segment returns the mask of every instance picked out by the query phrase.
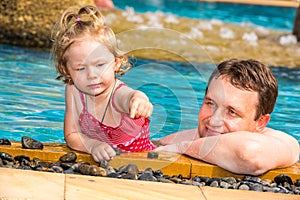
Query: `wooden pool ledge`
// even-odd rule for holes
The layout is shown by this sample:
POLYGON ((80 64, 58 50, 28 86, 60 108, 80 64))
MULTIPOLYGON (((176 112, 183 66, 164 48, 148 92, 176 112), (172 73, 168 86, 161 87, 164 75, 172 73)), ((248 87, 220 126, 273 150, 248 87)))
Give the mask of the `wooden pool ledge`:
MULTIPOLYGON (((278 194, 266 192, 243 191, 208 187, 203 187, 189 186, 178 184, 170 184, 154 182, 125 180, 100 177, 52 173, 0 168, 0 199, 93 199, 97 198, 104 199, 151 199, 155 198, 162 199, 252 199, 298 199, 299 195, 278 194)), ((147 159, 147 152, 139 153, 123 153, 110 161, 110 165, 116 168, 132 163, 136 164, 140 170, 144 170, 149 167, 155 170, 160 169, 166 175, 181 175, 187 178, 193 177, 196 175, 212 177, 226 177, 230 176, 237 177, 244 177, 241 175, 233 174, 221 168, 182 155, 163 153, 159 153, 158 159, 147 159)), ((58 161, 60 157, 68 152, 75 152, 77 155, 77 162, 88 162, 92 164, 96 164, 90 155, 74 151, 61 144, 44 144, 44 150, 38 150, 22 149, 21 143, 12 143, 11 146, 0 145, 0 152, 6 152, 13 156, 20 155, 25 155, 30 157, 30 159, 36 157, 46 161, 58 161)), ((288 168, 272 170, 260 176, 260 178, 273 180, 274 177, 282 173, 289 175, 293 180, 300 179, 300 162, 288 168)))
POLYGON ((272 6, 289 7, 298 7, 300 1, 298 0, 203 0, 201 1, 214 2, 232 3, 247 4, 259 5, 272 6))

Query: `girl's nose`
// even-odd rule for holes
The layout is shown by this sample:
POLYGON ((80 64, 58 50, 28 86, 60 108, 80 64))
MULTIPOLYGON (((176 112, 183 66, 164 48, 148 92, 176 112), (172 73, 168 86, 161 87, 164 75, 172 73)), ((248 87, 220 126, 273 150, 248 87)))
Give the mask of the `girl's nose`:
POLYGON ((93 78, 97 77, 96 71, 91 67, 89 68, 88 68, 87 72, 87 76, 89 79, 93 79, 93 78))

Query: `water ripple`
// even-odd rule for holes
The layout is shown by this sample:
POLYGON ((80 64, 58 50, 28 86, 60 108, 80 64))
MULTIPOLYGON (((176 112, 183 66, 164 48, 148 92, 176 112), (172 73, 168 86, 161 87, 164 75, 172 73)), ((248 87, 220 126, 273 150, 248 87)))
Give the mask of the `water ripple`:
MULTIPOLYGON (((1 137, 7 137, 8 139, 20 141, 21 137, 25 135, 30 136, 43 142, 64 142, 63 135, 64 99, 64 84, 56 80, 56 74, 54 68, 49 62, 49 51, 37 51, 2 45, 0 45, 0 129, 1 137)), ((202 101, 206 86, 207 79, 214 67, 211 65, 195 63, 194 64, 151 60, 143 59, 136 59, 134 67, 121 79, 133 88, 143 90, 149 97, 154 106, 153 116, 151 118, 151 138, 160 138, 173 132, 180 130, 197 127, 198 112, 202 101), (141 80, 141 72, 144 76, 141 80)), ((296 137, 300 142, 300 69, 291 69, 283 67, 271 68, 279 81, 279 95, 272 118, 270 123, 270 127, 278 129, 288 133, 296 137)))

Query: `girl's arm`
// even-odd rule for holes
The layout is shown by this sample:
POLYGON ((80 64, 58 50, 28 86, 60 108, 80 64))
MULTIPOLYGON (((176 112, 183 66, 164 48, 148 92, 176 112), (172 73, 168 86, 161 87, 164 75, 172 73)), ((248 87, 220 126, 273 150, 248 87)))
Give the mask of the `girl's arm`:
POLYGON ((68 146, 73 149, 84 152, 92 154, 93 157, 96 162, 103 160, 109 160, 113 158, 116 154, 112 147, 106 143, 98 140, 92 139, 85 135, 81 133, 78 120, 79 118, 78 110, 82 109, 77 109, 75 100, 74 95, 74 91, 77 90, 73 85, 67 85, 65 93, 66 93, 66 106, 64 122, 64 134, 65 140, 68 146))
POLYGON ((132 90, 134 89, 127 87, 129 86, 123 86, 115 93, 114 100, 115 104, 120 111, 124 112, 129 114, 131 118, 145 117, 149 117, 152 113, 153 107, 145 93, 142 92, 138 90, 132 90))

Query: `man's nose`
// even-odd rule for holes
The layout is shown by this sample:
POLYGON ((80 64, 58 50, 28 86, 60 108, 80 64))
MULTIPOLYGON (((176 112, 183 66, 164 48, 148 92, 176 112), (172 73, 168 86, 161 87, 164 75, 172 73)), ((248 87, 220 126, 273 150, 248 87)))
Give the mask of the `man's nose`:
POLYGON ((210 118, 210 125, 213 126, 222 126, 224 123, 224 114, 221 109, 216 109, 213 113, 210 118))

